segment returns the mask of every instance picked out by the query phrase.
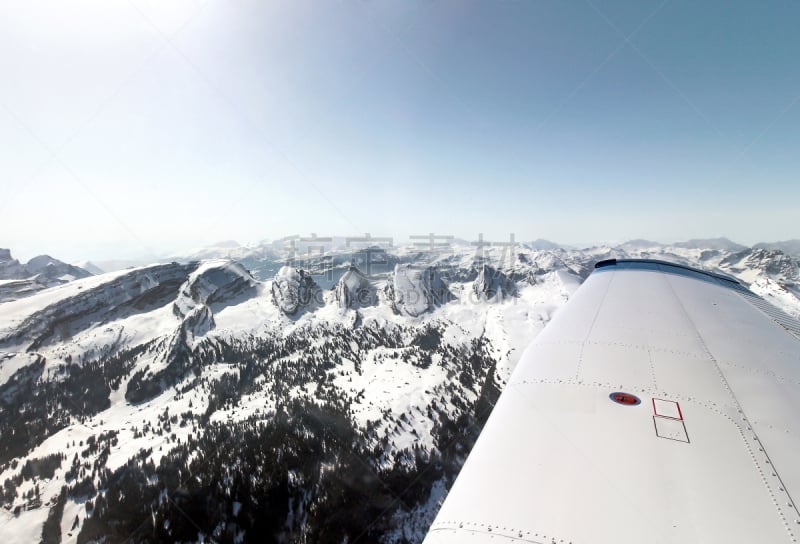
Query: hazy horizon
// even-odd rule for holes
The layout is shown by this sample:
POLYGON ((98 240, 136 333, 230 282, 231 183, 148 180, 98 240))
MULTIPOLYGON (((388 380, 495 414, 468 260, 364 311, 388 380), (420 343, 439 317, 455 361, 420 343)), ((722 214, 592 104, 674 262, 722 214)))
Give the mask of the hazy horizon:
MULTIPOLYGON (((312 234, 296 234, 278 237, 244 241, 230 240, 219 240, 210 244, 182 247, 171 250, 163 249, 159 251, 154 248, 150 254, 142 252, 97 254, 96 256, 61 254, 55 251, 21 251, 3 244, 0 239, 0 249, 9 249, 13 258, 23 263, 38 255, 47 255, 65 262, 75 264, 90 262, 94 264, 113 262, 134 262, 138 263, 153 262, 173 257, 177 258, 189 256, 196 252, 235 243, 239 247, 254 247, 284 240, 293 236, 311 237, 312 234)), ((541 238, 520 238, 515 235, 514 242, 520 244, 526 244, 540 240, 553 243, 565 248, 585 249, 604 245, 611 246, 621 245, 628 242, 644 240, 664 245, 680 244, 692 240, 707 240, 726 239, 737 244, 750 247, 760 243, 773 243, 798 241, 794 239, 774 240, 760 240, 756 242, 748 243, 722 235, 716 236, 698 236, 677 240, 657 240, 638 237, 626 239, 566 243, 561 241, 541 238)), ((391 238, 391 247, 409 247, 413 245, 422 246, 428 242, 420 238, 411 238, 411 236, 428 236, 430 232, 417 232, 411 235, 401 236, 389 236, 379 233, 368 233, 373 238, 391 238)), ((485 235, 480 239, 485 243, 506 244, 510 239, 510 233, 503 237, 492 238, 485 235)), ((454 245, 461 243, 476 243, 480 240, 478 234, 473 237, 455 237, 454 245)), ((334 239, 363 238, 365 233, 349 235, 330 235, 334 239)), ((434 233, 437 237, 436 244, 446 244, 446 234, 434 233)), ((314 233, 318 237, 327 239, 328 235, 314 233)), ((378 245, 386 245, 386 241, 379 241, 378 245)))

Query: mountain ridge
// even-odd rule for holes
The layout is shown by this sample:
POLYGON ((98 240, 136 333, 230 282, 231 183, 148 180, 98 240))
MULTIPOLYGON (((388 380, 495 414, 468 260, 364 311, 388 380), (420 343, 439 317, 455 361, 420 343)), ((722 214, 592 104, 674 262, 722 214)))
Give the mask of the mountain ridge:
POLYGON ((198 530, 218 541, 339 541, 359 538, 386 543, 419 542, 522 352, 591 272, 595 262, 607 258, 658 258, 733 275, 789 314, 800 316, 797 260, 781 251, 761 248, 725 249, 644 243, 578 248, 537 249, 527 246, 428 248, 345 247, 300 258, 288 239, 283 247, 270 242, 270 251, 249 254, 241 260, 219 259, 158 264, 76 279, 0 305, 0 434, 14 438, 0 443, 0 523, 10 542, 24 542, 58 532, 62 542, 92 542, 107 537, 140 541, 198 540, 198 530))

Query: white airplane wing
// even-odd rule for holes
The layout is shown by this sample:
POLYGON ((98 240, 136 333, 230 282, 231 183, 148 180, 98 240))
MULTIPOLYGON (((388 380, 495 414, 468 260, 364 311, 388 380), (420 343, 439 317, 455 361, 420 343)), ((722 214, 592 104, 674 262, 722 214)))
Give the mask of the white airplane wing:
POLYGON ((800 541, 800 513, 794 499, 800 500, 800 329, 795 321, 771 307, 733 279, 658 261, 602 261, 563 309, 526 350, 427 535, 425 544, 527 542, 544 544, 705 543, 792 543, 800 541))

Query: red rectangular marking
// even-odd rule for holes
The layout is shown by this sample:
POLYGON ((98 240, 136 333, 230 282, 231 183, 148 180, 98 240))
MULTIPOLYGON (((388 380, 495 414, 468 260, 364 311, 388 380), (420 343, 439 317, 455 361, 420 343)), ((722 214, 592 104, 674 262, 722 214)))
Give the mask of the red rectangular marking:
POLYGON ((658 416, 678 420, 683 420, 682 413, 678 402, 663 399, 653 398, 652 401, 655 416, 658 416))

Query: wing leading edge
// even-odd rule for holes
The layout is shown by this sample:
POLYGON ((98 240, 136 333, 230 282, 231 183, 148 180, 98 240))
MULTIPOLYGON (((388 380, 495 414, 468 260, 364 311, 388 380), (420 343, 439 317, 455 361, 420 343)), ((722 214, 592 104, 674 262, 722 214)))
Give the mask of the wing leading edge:
POLYGON ((622 544, 648 542, 797 542, 800 538, 800 514, 792 496, 800 498, 800 342, 792 333, 792 319, 771 313, 734 279, 657 261, 610 261, 602 262, 524 354, 426 537, 425 544, 503 542, 622 544))

